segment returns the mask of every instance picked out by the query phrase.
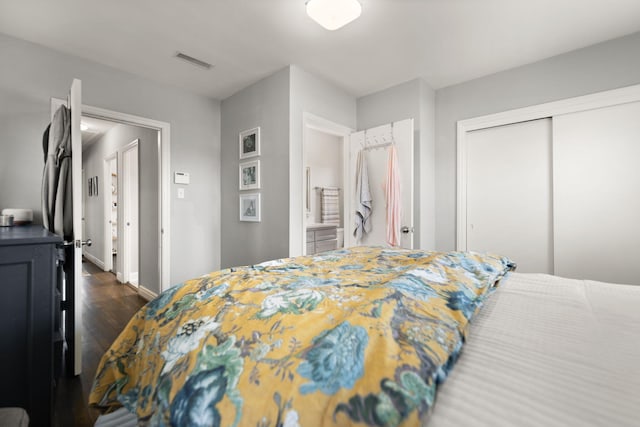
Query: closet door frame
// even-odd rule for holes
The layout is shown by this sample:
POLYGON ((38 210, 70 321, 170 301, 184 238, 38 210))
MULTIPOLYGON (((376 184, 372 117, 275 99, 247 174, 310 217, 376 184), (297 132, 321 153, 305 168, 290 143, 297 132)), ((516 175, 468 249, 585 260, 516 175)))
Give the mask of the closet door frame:
POLYGON ((556 101, 463 120, 457 122, 457 195, 456 218, 456 250, 467 251, 467 207, 466 203, 467 197, 467 133, 472 131, 550 117, 593 109, 602 108, 627 103, 640 101, 640 84, 556 101))

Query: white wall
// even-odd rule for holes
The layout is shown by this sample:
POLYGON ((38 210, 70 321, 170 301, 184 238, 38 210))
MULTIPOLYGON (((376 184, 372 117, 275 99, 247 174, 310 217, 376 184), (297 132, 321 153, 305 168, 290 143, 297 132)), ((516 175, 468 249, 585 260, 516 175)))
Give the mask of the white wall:
POLYGON ((125 72, 24 41, 0 34, 0 155, 0 207, 20 207, 33 209, 37 220, 41 224, 40 191, 43 165, 42 134, 50 119, 50 97, 65 98, 73 78, 82 79, 84 104, 171 123, 171 170, 191 172, 191 183, 186 189, 186 199, 176 200, 176 186, 171 184, 171 282, 176 283, 219 268, 220 264, 220 102, 215 100, 151 81, 125 72))
POLYGON ((307 223, 321 223, 321 190, 316 188, 329 187, 333 187, 340 188, 340 204, 339 208, 340 216, 340 223, 339 227, 344 227, 343 208, 344 203, 343 166, 343 150, 344 150, 342 138, 311 129, 308 129, 308 138, 306 142, 306 167, 310 167, 311 177, 311 187, 310 200, 311 204, 310 214, 307 219, 307 223))
POLYGON ((414 191, 414 247, 434 250, 435 244, 435 171, 434 165, 435 159, 435 93, 432 88, 421 79, 415 79, 357 99, 357 121, 358 131, 405 119, 414 118, 414 180, 415 184, 414 191))
MULTIPOLYGON (((139 158, 139 249, 140 258, 139 285, 159 294, 158 259, 159 255, 158 246, 158 228, 159 224, 158 199, 158 132, 150 129, 121 124, 114 127, 97 141, 83 151, 83 167, 87 177, 98 176, 100 188, 99 195, 85 198, 85 219, 86 233, 85 238, 91 238, 93 242, 92 247, 85 247, 84 251, 101 261, 105 261, 104 244, 104 197, 111 199, 111 193, 103 192, 103 172, 104 158, 119 150, 121 155, 123 147, 139 138, 138 150, 139 158)), ((86 182, 82 190, 86 194, 86 182)), ((118 192, 122 196, 122 186, 118 192)), ((120 242, 123 236, 119 234, 120 242)), ((120 154, 120 167, 122 158, 120 154)))
POLYGON ((457 85, 441 89, 436 92, 436 144, 435 148, 436 188, 436 249, 441 250, 451 250, 455 248, 456 195, 456 122, 459 120, 577 96, 640 83, 640 32, 631 35, 571 52, 541 61, 457 85))

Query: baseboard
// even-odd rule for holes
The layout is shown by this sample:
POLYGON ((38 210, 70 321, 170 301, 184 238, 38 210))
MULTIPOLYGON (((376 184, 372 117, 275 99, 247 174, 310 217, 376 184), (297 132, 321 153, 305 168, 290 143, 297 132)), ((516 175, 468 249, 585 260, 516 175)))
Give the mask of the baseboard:
POLYGON ((100 260, 84 250, 83 255, 84 257, 91 262, 101 269, 104 270, 105 266, 104 262, 100 260))
POLYGON ((138 286, 138 292, 140 296, 148 301, 149 301, 157 297, 157 294, 153 292, 142 286, 138 286))
POLYGON ((123 275, 121 272, 117 272, 116 275, 117 282, 118 281, 122 283, 124 282, 123 275))

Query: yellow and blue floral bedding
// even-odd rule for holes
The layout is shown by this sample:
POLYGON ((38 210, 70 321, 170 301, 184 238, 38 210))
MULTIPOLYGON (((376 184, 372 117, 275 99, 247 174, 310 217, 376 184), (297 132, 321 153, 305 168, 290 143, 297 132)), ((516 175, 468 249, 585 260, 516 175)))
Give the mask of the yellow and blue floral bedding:
POLYGON ((505 257, 456 252, 443 253, 375 248, 354 248, 317 255, 273 261, 250 267, 225 269, 171 288, 139 310, 105 355, 98 367, 89 402, 101 407, 122 405, 137 415, 140 425, 167 426, 292 426, 366 425, 375 426, 416 425, 418 420, 424 420, 434 403, 437 384, 444 380, 459 355, 470 321, 496 282, 515 266, 505 257))

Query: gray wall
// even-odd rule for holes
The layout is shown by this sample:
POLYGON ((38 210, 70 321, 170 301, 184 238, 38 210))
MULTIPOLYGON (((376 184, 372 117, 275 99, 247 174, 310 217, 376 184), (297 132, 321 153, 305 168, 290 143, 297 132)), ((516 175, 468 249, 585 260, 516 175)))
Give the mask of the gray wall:
POLYGON ((434 169, 435 145, 435 93, 431 87, 421 79, 415 79, 357 99, 357 128, 362 130, 405 119, 414 119, 414 172, 415 176, 414 183, 414 246, 418 248, 433 249, 435 245, 435 215, 434 211, 435 195, 434 169))
MULTIPOLYGON (((158 228, 159 224, 158 197, 158 131, 129 125, 117 125, 98 140, 83 151, 83 167, 86 177, 98 176, 100 188, 97 196, 85 197, 85 238, 91 238, 93 242, 92 247, 86 247, 84 251, 101 261, 105 262, 104 243, 104 197, 111 198, 111 193, 104 191, 104 159, 119 150, 118 166, 120 170, 122 165, 122 148, 134 140, 139 139, 138 149, 139 161, 139 285, 155 293, 159 293, 158 256, 158 228)), ((83 191, 86 195, 86 184, 83 183, 83 191)), ((117 271, 122 271, 121 264, 117 271)), ((122 196, 122 190, 117 195, 122 196)), ((121 263, 121 256, 117 262, 121 263)))
POLYGON ((82 79, 84 104, 171 123, 171 171, 191 172, 191 184, 186 187, 186 199, 176 200, 176 185, 171 184, 171 282, 176 283, 220 267, 220 105, 218 101, 144 79, 122 71, 0 34, 0 165, 0 207, 20 207, 33 209, 37 220, 41 222, 40 194, 43 163, 41 135, 50 119, 50 97, 65 98, 73 78, 82 79))
POLYGON ((291 66, 290 95, 291 102, 290 117, 290 151, 289 178, 288 186, 290 195, 289 214, 289 254, 293 256, 302 254, 303 231, 302 226, 303 213, 302 194, 303 184, 302 180, 303 174, 302 153, 303 143, 303 113, 309 113, 338 124, 352 129, 356 129, 356 98, 327 81, 317 77, 296 66, 291 66))
POLYGON ((222 102, 222 224, 223 266, 245 265, 302 253, 302 181, 296 177, 302 176, 302 141, 303 113, 308 112, 345 126, 355 128, 355 98, 323 80, 313 76, 296 66, 290 66, 236 93, 222 102), (261 126, 261 175, 262 219, 260 223, 240 222, 238 203, 238 166, 239 162, 238 133, 256 126, 261 126))
POLYGON ((289 88, 290 71, 288 67, 240 91, 223 101, 221 109, 222 125, 221 175, 222 179, 221 200, 222 214, 222 255, 221 262, 223 267, 252 264, 267 260, 289 256, 289 226, 288 208, 289 204, 289 88), (248 193, 257 191, 261 192, 261 222, 240 222, 239 217, 239 132, 260 126, 261 154, 258 158, 261 164, 261 190, 242 191, 248 193))
POLYGON ((437 250, 451 250, 455 248, 456 192, 456 121, 513 109, 622 87, 640 83, 640 32, 631 35, 578 50, 541 61, 457 85, 441 89, 436 92, 436 245, 437 250))

